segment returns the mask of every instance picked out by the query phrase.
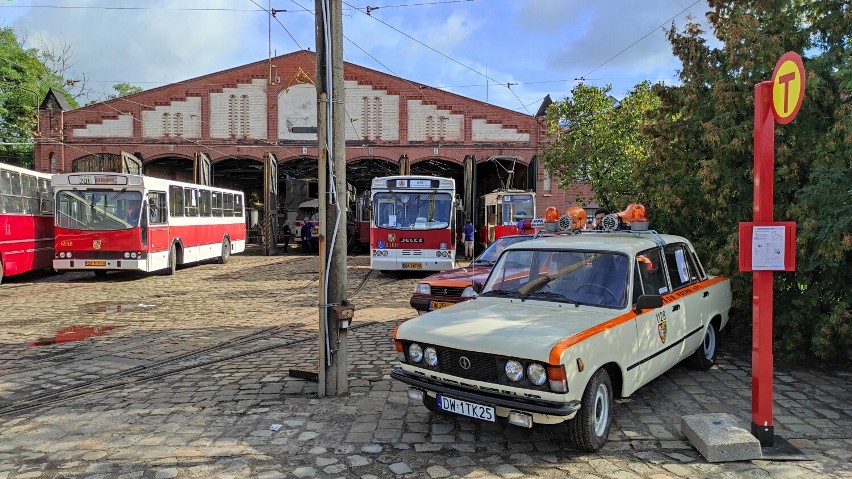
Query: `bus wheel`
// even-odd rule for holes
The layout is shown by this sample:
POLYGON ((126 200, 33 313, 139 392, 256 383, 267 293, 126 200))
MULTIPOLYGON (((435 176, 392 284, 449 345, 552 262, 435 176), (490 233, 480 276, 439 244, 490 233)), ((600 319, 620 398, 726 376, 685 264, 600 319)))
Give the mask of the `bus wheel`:
POLYGON ((94 270, 93 272, 96 278, 102 278, 106 276, 107 275, 107 271, 105 270, 94 270))
POLYGON ((0 284, 2 283, 4 271, 3 266, 2 259, 0 259, 0 284))
POLYGON ((230 255, 230 251, 231 247, 230 242, 228 238, 224 238, 222 245, 222 251, 221 255, 218 260, 218 264, 225 264, 228 262, 230 255))
POLYGON ((177 266, 177 252, 174 243, 170 248, 169 252, 168 265, 165 271, 165 274, 170 276, 175 274, 177 266))

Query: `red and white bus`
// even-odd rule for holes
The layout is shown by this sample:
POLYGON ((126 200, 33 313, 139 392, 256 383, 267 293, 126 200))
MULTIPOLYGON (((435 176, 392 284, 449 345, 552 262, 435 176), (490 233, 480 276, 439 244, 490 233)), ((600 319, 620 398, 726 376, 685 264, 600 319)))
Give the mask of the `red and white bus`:
POLYGON ((98 277, 111 270, 155 271, 162 270, 167 274, 174 274, 176 266, 216 258, 224 265, 231 255, 245 250, 246 230, 243 192, 144 176, 114 173, 73 173, 53 175, 53 186, 55 193, 55 247, 53 267, 58 270, 92 270, 98 277))
POLYGON ((406 270, 446 271, 453 268, 455 257, 455 184, 454 179, 425 176, 392 176, 373 179, 371 188, 372 218, 370 229, 371 268, 383 271, 406 270))
POLYGON ((51 175, 0 163, 0 282, 6 277, 40 269, 49 270, 52 264, 54 240, 53 225, 53 206, 51 190, 51 175))

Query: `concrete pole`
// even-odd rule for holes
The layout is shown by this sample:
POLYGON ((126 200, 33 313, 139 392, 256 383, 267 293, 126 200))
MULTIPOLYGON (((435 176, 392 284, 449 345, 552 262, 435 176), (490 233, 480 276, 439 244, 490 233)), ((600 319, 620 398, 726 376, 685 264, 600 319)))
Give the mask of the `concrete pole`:
POLYGON ((319 378, 318 397, 335 396, 348 392, 347 329, 341 329, 330 307, 346 304, 346 231, 347 215, 345 138, 344 119, 345 112, 342 51, 342 0, 315 0, 317 43, 317 68, 316 81, 318 100, 319 197, 320 298, 319 378), (329 155, 331 155, 332 171, 329 170, 329 155), (329 113, 329 96, 332 106, 329 113))

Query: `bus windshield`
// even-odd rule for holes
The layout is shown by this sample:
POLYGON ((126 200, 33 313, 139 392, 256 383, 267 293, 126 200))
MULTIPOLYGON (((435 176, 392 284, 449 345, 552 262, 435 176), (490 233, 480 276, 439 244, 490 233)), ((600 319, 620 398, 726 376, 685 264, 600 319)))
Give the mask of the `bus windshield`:
POLYGON ((429 193, 397 192, 376 192, 373 199, 374 226, 383 228, 398 229, 444 229, 449 227, 453 202, 450 194, 433 192, 429 193))
POLYGON ((82 230, 118 230, 134 228, 139 225, 140 209, 143 195, 138 191, 88 190, 62 190, 57 193, 56 212, 56 225, 63 228, 82 230))
POLYGON ((507 195, 503 196, 502 211, 502 222, 506 225, 513 225, 522 219, 532 218, 534 214, 533 205, 533 199, 532 195, 516 194, 518 195, 507 195))

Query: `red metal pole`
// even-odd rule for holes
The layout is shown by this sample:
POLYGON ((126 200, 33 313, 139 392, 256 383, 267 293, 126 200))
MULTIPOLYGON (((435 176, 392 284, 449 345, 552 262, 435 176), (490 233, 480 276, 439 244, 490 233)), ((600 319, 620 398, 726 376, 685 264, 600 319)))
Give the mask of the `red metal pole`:
MULTIPOLYGON (((752 358, 752 418, 751 431, 763 446, 772 446, 774 434, 773 415, 773 355, 772 351, 773 291, 773 271, 753 271, 753 335, 752 358)), ((773 222, 774 152, 774 116, 771 109, 773 83, 769 80, 755 85, 754 128, 754 222, 773 222)))

